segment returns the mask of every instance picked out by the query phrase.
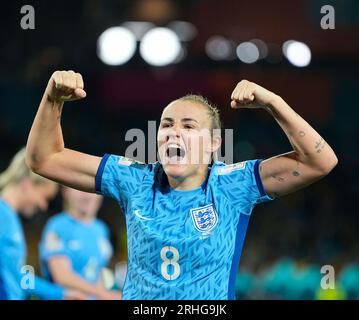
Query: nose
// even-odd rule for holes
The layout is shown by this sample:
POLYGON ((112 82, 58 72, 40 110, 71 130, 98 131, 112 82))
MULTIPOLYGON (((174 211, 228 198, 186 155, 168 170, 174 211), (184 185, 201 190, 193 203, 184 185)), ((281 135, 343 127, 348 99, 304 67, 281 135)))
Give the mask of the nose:
POLYGON ((179 138, 181 135, 181 129, 179 125, 178 124, 174 124, 170 129, 169 131, 168 129, 167 140, 166 138, 167 142, 170 138, 179 138))
POLYGON ((38 205, 39 209, 42 211, 46 211, 48 208, 49 203, 48 202, 46 199, 41 199, 41 200, 38 205))

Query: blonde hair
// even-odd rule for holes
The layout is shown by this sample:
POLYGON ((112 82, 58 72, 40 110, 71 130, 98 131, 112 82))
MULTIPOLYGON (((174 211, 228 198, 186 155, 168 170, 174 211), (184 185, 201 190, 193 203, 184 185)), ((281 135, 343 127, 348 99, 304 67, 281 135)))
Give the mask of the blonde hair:
POLYGON ((178 99, 178 101, 189 101, 191 102, 200 104, 206 107, 208 112, 208 115, 211 120, 211 130, 216 129, 221 129, 222 125, 220 117, 220 113, 218 108, 206 98, 201 95, 193 94, 188 94, 178 99))
POLYGON ((31 171, 29 167, 26 165, 25 158, 26 151, 25 146, 16 153, 7 169, 0 174, 0 191, 3 190, 6 186, 19 183, 23 178, 28 177, 36 184, 41 183, 49 182, 49 180, 31 171))
MULTIPOLYGON (((220 113, 218 108, 206 98, 201 95, 195 94, 188 94, 176 100, 181 101, 188 101, 202 105, 206 107, 208 115, 211 121, 211 135, 213 139, 213 135, 214 131, 220 131, 222 127, 222 123, 220 117, 220 113)), ((212 153, 211 161, 213 165, 213 162, 218 160, 218 149, 217 151, 212 153)))

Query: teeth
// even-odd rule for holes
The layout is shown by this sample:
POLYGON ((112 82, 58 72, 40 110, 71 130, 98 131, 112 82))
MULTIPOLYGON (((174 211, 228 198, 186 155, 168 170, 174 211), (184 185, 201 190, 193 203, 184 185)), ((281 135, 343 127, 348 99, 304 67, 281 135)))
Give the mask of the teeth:
POLYGON ((184 157, 185 153, 185 152, 181 147, 181 146, 175 143, 169 143, 167 146, 166 155, 169 157, 184 157))
POLYGON ((171 143, 170 145, 169 143, 167 147, 170 148, 170 147, 173 148, 180 148, 180 146, 176 144, 171 143))

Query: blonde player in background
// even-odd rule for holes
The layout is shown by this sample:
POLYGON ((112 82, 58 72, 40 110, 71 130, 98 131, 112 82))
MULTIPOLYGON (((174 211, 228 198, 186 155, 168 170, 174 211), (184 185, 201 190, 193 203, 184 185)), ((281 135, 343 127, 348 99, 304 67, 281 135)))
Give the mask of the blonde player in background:
POLYGON ((85 299, 86 295, 76 290, 70 289, 53 284, 36 276, 34 279, 34 287, 28 286, 22 286, 22 279, 24 275, 21 270, 26 264, 26 245, 25 238, 19 215, 30 218, 40 210, 44 211, 48 208, 48 203, 56 194, 58 187, 55 183, 32 172, 25 164, 25 148, 22 148, 14 157, 8 168, 0 174, 0 299, 5 300, 23 300, 30 296, 36 296, 43 299, 85 299))

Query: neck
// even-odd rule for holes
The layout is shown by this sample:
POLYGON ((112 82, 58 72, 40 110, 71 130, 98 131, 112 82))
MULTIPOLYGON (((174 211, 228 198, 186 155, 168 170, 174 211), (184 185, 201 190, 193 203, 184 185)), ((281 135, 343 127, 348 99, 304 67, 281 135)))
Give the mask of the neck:
POLYGON ((19 198, 20 193, 19 192, 18 188, 15 186, 9 186, 5 188, 4 188, 2 192, 1 193, 1 197, 17 212, 19 211, 21 206, 21 202, 19 198))
POLYGON ((77 210, 74 208, 70 208, 67 212, 71 214, 71 216, 80 221, 85 223, 89 223, 93 221, 93 217, 88 215, 84 214, 78 210, 77 210))
POLYGON ((198 170, 193 174, 191 174, 185 177, 175 177, 167 176, 170 187, 175 189, 178 190, 189 190, 199 188, 203 183, 207 177, 208 171, 208 166, 206 165, 202 165, 204 166, 200 166, 198 170))

